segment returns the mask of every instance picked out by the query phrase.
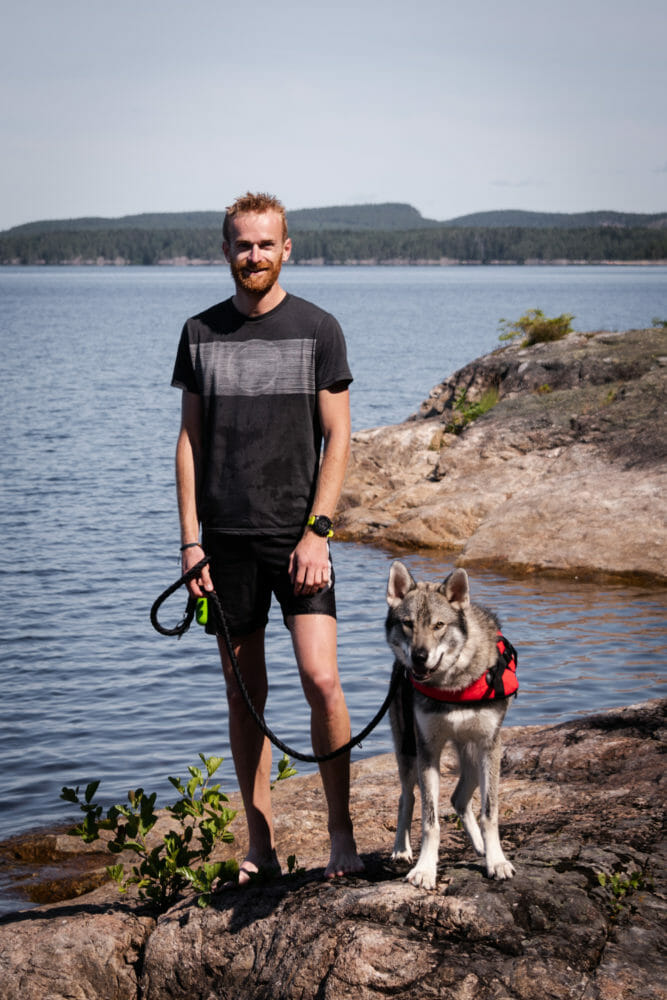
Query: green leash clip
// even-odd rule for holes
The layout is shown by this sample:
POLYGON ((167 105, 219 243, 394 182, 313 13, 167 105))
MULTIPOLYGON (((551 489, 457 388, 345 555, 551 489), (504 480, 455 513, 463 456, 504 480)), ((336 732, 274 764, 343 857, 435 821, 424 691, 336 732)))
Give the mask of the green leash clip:
POLYGON ((202 598, 198 598, 196 604, 196 620, 199 625, 204 626, 208 623, 208 599, 204 597, 202 598))

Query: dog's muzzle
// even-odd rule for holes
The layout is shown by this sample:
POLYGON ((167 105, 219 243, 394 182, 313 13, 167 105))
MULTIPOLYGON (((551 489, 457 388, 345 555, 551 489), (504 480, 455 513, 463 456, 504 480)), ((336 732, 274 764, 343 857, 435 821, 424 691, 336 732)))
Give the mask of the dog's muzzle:
POLYGON ((435 668, 429 668, 427 665, 429 655, 429 651, 422 647, 417 647, 412 650, 411 655, 411 662, 410 673, 418 680, 423 680, 432 674, 435 668))

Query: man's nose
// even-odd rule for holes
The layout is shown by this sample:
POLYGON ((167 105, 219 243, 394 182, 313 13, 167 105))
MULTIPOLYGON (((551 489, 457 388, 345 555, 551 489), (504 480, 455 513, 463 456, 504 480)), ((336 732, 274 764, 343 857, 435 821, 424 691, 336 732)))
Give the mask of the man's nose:
POLYGON ((260 262, 262 255, 260 247, 258 244, 253 244, 249 256, 251 261, 256 262, 260 262))

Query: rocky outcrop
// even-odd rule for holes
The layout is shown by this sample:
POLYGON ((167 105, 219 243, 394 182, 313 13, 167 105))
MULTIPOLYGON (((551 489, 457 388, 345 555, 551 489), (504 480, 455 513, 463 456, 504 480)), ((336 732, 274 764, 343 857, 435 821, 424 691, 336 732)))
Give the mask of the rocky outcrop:
MULTIPOLYGON (((302 871, 264 886, 220 891, 206 910, 186 899, 156 921, 132 900, 121 902, 114 889, 105 885, 74 901, 55 903, 9 915, 0 924, 0 996, 5 1000, 193 1000, 199 998, 274 1000, 414 998, 431 997, 446 1000, 622 1000, 663 1000, 667 995, 664 800, 665 701, 657 701, 545 728, 506 729, 501 788, 501 832, 504 848, 518 870, 513 881, 490 882, 451 815, 448 799, 455 781, 453 757, 443 757, 442 823, 439 877, 435 892, 416 889, 403 880, 404 869, 389 862, 399 790, 391 754, 354 764, 352 803, 359 845, 368 868, 364 875, 327 884, 321 877, 326 851, 325 806, 318 776, 293 778, 274 789, 280 856, 295 853, 302 871)), ((241 855, 242 840, 230 849, 241 855)))
POLYGON ((434 548, 455 550, 459 565, 493 564, 496 569, 636 577, 664 581, 667 577, 667 539, 664 498, 667 494, 667 329, 652 329, 614 333, 572 334, 560 341, 528 347, 506 346, 470 364, 434 388, 416 416, 401 424, 358 432, 353 437, 352 456, 338 515, 337 537, 399 548, 434 548), (498 395, 494 407, 460 430, 461 417, 490 390, 498 395))

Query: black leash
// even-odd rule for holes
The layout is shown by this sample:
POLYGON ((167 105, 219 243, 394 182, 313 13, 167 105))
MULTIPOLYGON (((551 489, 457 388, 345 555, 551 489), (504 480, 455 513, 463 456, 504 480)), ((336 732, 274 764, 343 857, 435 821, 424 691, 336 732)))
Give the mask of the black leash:
MULTIPOLYGON (((276 747, 291 757, 308 763, 322 763, 333 759, 347 752, 354 746, 360 744, 378 724, 386 713, 396 693, 403 672, 395 663, 388 692, 382 705, 374 717, 360 733, 335 750, 323 755, 304 754, 288 746, 274 734, 254 706, 245 685, 234 651, 223 610, 219 598, 213 590, 205 594, 212 605, 216 630, 223 638, 236 680, 250 714, 260 729, 276 747)), ((180 638, 189 628, 194 617, 197 599, 189 595, 183 619, 174 628, 168 629, 159 622, 157 615, 158 610, 164 601, 191 579, 199 575, 200 571, 210 562, 210 557, 206 556, 163 592, 152 605, 150 616, 153 627, 161 634, 180 638)))

